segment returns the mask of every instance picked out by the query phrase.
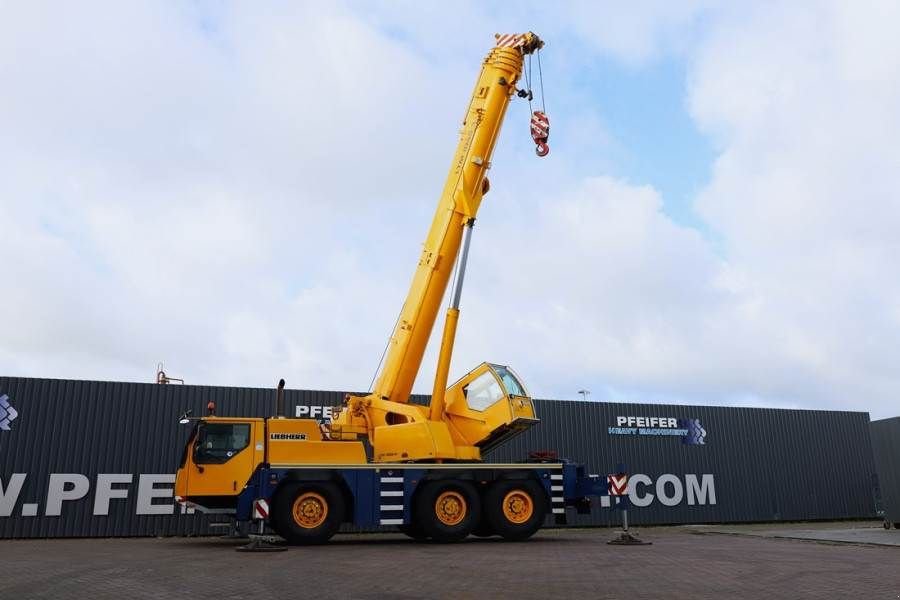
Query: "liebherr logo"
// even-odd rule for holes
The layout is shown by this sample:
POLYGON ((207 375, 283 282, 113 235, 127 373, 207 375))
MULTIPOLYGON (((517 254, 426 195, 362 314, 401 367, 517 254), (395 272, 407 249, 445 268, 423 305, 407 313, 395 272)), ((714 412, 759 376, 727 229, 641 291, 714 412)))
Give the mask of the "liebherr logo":
POLYGON ((276 432, 270 434, 270 439, 274 441, 304 441, 307 439, 307 435, 303 433, 290 433, 276 432))
POLYGON ((0 395, 0 430, 9 431, 11 430, 11 423, 18 415, 18 413, 9 402, 9 397, 5 394, 0 395))

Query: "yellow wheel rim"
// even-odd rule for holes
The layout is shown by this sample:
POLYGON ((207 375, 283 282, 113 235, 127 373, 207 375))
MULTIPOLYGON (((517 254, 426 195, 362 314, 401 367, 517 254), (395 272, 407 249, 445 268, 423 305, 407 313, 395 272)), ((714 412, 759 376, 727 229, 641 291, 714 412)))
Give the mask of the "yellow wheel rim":
POLYGON ((294 500, 292 510, 293 518, 300 527, 311 529, 318 527, 324 523, 328 514, 328 503, 322 495, 314 492, 304 492, 294 500))
POLYGON ((532 517, 534 510, 534 504, 530 495, 526 492, 522 490, 517 489, 509 492, 505 495, 502 505, 503 513, 506 519, 511 522, 517 524, 521 524, 526 522, 532 517))
POLYGON ((454 491, 445 491, 438 496, 435 503, 435 513, 440 522, 448 526, 453 526, 457 525, 463 521, 467 514, 467 504, 465 498, 461 493, 454 491))

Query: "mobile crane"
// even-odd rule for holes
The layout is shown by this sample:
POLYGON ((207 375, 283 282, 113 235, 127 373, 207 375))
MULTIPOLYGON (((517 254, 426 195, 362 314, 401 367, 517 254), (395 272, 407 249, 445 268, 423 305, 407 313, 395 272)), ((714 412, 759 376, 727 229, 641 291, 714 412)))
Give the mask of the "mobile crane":
MULTIPOLYGON (((475 535, 498 535, 511 540, 525 539, 539 529, 548 514, 565 523, 567 506, 586 512, 590 496, 602 493, 596 476, 586 475, 583 465, 556 459, 504 464, 485 463, 482 454, 538 423, 534 405, 519 377, 507 366, 484 362, 447 388, 447 383, 471 235, 477 211, 490 186, 486 174, 508 105, 514 94, 531 99, 531 89, 517 89, 527 57, 540 51, 544 42, 532 32, 497 36, 495 45, 485 59, 465 115, 455 155, 406 299, 391 336, 380 376, 369 394, 346 394, 344 404, 330 423, 284 417, 283 379, 277 387, 275 417, 263 418, 208 416, 195 421, 176 476, 175 498, 184 505, 233 512, 238 521, 262 520, 291 544, 324 543, 346 522, 362 527, 397 526, 412 538, 449 542, 475 535), (408 400, 455 264, 456 276, 446 316, 430 405, 421 407, 408 400)), ((539 157, 547 154, 549 123, 543 111, 532 112, 531 131, 539 157)))

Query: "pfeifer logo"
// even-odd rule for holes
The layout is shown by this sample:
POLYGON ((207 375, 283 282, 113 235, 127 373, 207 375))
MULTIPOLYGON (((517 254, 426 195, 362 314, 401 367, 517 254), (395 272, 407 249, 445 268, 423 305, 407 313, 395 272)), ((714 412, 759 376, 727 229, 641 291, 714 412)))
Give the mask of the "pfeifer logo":
POLYGON ((653 417, 641 416, 616 416, 616 426, 608 426, 608 434, 613 435, 668 437, 680 437, 684 445, 704 445, 707 432, 698 418, 653 417))
POLYGON ((12 421, 18 416, 18 412, 10 405, 8 395, 4 394, 0 396, 0 430, 10 431, 11 427, 10 426, 12 421))
POLYGON ((701 424, 699 419, 683 419, 681 423, 683 427, 687 430, 687 434, 682 439, 682 443, 689 445, 705 445, 705 438, 707 433, 701 424))

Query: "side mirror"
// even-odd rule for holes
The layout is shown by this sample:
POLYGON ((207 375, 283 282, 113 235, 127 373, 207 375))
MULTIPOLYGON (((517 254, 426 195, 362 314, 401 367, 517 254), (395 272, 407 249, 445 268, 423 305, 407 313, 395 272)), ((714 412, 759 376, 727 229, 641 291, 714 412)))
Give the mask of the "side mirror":
POLYGON ((190 419, 189 416, 192 412, 192 410, 187 410, 179 419, 179 424, 183 425, 188 424, 190 423, 190 419))

